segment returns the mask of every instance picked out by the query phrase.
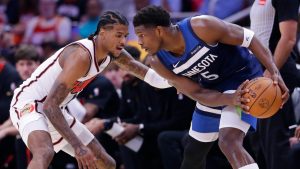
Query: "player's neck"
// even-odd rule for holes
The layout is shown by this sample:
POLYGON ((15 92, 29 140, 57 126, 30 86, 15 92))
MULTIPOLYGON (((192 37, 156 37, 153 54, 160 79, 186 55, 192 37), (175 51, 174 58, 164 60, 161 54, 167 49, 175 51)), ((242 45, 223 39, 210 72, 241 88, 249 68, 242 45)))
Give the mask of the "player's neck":
POLYGON ((99 42, 98 38, 100 37, 96 37, 94 40, 95 46, 95 56, 98 62, 103 60, 108 54, 108 50, 107 50, 104 48, 102 43, 100 42, 104 42, 102 41, 99 42))
POLYGON ((185 50, 185 42, 183 36, 181 32, 176 25, 172 25, 167 32, 167 36, 163 39, 163 46, 162 44, 163 49, 164 49, 173 53, 178 56, 180 56, 184 54, 185 50), (175 42, 177 43, 174 43, 175 42))

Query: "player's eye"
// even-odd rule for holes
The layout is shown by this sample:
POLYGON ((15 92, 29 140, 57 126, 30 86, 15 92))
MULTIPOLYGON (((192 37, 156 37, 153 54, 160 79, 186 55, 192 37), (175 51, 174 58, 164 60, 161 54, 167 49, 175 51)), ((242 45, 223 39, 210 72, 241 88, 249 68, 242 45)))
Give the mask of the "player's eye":
POLYGON ((122 35, 121 34, 117 34, 116 37, 118 38, 122 38, 122 35))

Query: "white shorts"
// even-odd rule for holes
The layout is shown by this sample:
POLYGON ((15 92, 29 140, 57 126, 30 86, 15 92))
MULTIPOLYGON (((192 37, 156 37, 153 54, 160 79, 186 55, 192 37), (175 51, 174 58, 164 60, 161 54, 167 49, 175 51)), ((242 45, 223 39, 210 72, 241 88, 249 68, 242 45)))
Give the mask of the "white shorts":
MULTIPOLYGON (((227 128, 229 127, 238 129, 242 131, 246 134, 248 131, 251 125, 242 120, 240 114, 237 112, 235 107, 226 106, 228 107, 223 108, 221 112, 221 116, 219 125, 219 129, 223 128, 227 128)), ((198 132, 193 130, 192 127, 192 123, 189 131, 189 135, 195 139, 202 142, 210 142, 218 140, 219 132, 198 132)))
MULTIPOLYGON (((50 134, 55 152, 62 150, 71 155, 74 156, 74 151, 71 146, 68 146, 69 144, 60 134, 53 126, 52 124, 44 114, 42 110, 43 105, 39 102, 28 102, 25 106, 17 107, 19 105, 16 105, 10 109, 10 116, 14 126, 17 128, 25 144, 28 146, 27 144, 29 134, 33 131, 42 130, 47 132, 50 134)), ((68 113, 65 108, 61 110, 65 118, 71 129, 72 129, 79 139, 84 145, 88 145, 94 138, 94 135, 80 122, 68 113)))

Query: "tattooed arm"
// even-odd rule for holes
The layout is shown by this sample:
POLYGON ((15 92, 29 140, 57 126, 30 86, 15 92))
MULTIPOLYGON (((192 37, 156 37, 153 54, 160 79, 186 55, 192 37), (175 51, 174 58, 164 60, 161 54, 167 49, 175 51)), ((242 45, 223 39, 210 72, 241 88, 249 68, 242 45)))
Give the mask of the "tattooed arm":
POLYGON ((115 62, 118 66, 124 70, 128 71, 130 73, 140 79, 143 80, 152 86, 158 88, 167 88, 171 87, 166 79, 162 77, 158 74, 152 69, 148 67, 131 57, 131 55, 125 50, 123 50, 120 55, 120 57, 119 55, 115 61, 115 62))
POLYGON ((76 158, 80 169, 83 166, 95 166, 94 156, 90 149, 83 145, 81 142, 69 126, 62 113, 60 107, 60 105, 66 97, 74 84, 78 78, 84 76, 89 68, 90 62, 88 55, 90 54, 84 49, 77 45, 71 45, 73 46, 66 47, 62 53, 59 59, 60 64, 63 70, 58 76, 53 85, 49 94, 46 99, 44 103, 43 110, 45 114, 56 129, 71 145, 74 149, 76 158))

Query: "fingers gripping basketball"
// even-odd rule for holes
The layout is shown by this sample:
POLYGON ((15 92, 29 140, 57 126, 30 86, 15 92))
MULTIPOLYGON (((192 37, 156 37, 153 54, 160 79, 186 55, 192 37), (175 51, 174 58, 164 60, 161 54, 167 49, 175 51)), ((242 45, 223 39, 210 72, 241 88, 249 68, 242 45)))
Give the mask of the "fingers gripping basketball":
POLYGON ((274 85, 272 80, 268 78, 264 77, 260 77, 252 80, 245 87, 245 89, 249 89, 249 92, 246 93, 242 96, 245 98, 250 99, 250 102, 246 103, 247 106, 249 106, 249 113, 254 116, 258 118, 267 118, 273 116, 279 109, 281 105, 282 101, 281 95, 282 96, 280 88, 278 85, 274 85))

